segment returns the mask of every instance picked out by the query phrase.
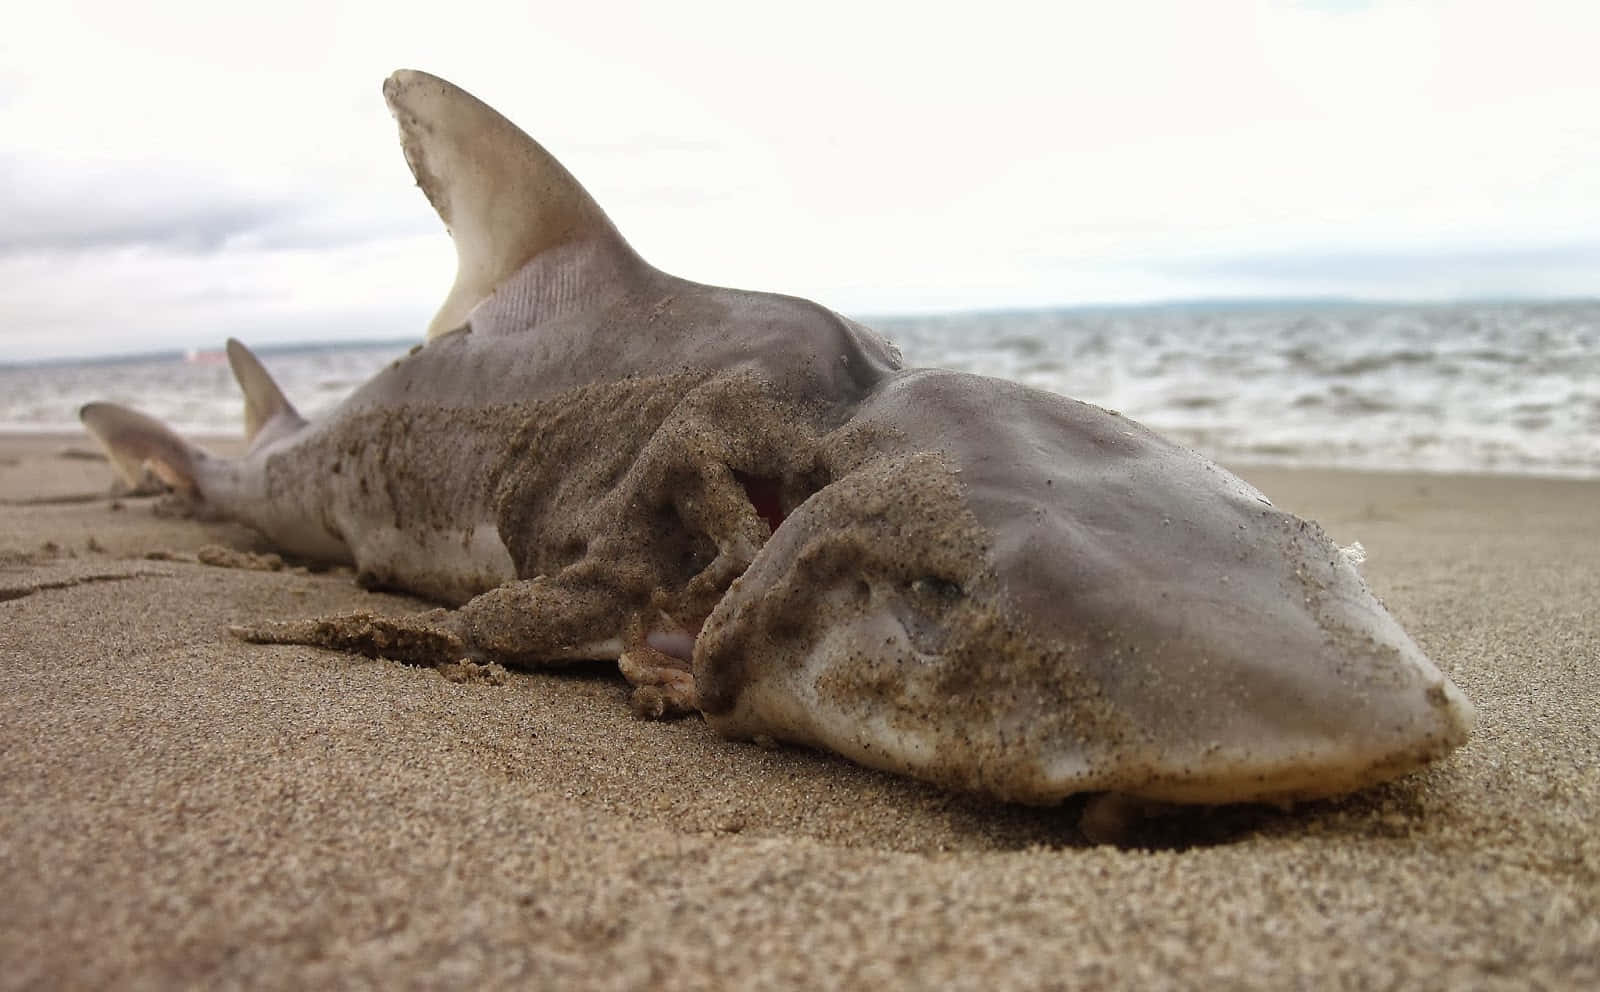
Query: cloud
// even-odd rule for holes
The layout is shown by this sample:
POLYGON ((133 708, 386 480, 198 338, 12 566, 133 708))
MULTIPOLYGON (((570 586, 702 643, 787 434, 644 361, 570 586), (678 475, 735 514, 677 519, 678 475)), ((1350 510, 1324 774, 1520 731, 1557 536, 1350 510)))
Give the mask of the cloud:
POLYGON ((1358 13, 1368 10, 1374 6, 1374 0, 1297 0, 1292 4, 1294 8, 1332 14, 1341 14, 1358 13))
POLYGON ((454 262, 449 241, 436 233, 420 238, 387 238, 364 243, 296 249, 255 248, 235 245, 221 251, 199 254, 144 246, 84 249, 62 254, 0 254, 0 362, 50 356, 141 352, 163 347, 213 347, 232 334, 254 343, 315 340, 419 336, 448 287, 454 262))
POLYGON ((182 0, 161 16, 108 0, 29 6, 19 41, 0 50, 0 353, 115 350, 242 329, 299 336, 340 328, 421 323, 447 289, 455 260, 441 224, 412 187, 376 84, 397 65, 414 65, 457 80, 544 142, 588 188, 646 259, 690 278, 809 295, 840 309, 877 312, 1209 296, 1282 295, 1572 295, 1600 284, 1591 231, 1600 230, 1598 90, 1588 49, 1600 24, 1594 3, 1527 0, 1512 17, 1495 5, 1334 1, 1104 4, 1087 20, 1075 6, 996 0, 977 18, 931 16, 909 5, 816 0, 803 18, 771 18, 733 0, 639 5, 624 17, 597 5, 458 4, 447 18, 406 16, 373 0, 327 5, 298 0, 242 11, 182 0))
POLYGON ((206 253, 219 250, 233 239, 281 221, 282 206, 253 203, 222 204, 210 203, 155 210, 127 209, 125 205, 82 204, 73 208, 57 207, 42 211, 0 199, 0 211, 6 211, 16 223, 0 231, 0 254, 67 253, 127 247, 145 247, 188 253, 206 253))
POLYGON ((306 208, 280 192, 220 188, 191 176, 148 168, 107 166, 34 156, 8 156, 0 167, 0 254, 61 253, 140 246, 193 253, 213 252, 241 233, 260 229, 306 208))
POLYGON ((417 196, 402 210, 396 200, 403 189, 382 195, 350 190, 318 190, 221 184, 183 173, 144 169, 99 170, 69 163, 0 163, 0 256, 39 254, 58 255, 133 248, 193 255, 215 254, 239 248, 260 249, 333 248, 385 238, 437 232, 442 226, 417 196))
POLYGON ((1600 240, 1504 246, 1433 246, 1413 248, 1314 250, 1173 259, 1147 265, 1150 270, 1167 276, 1248 286, 1263 294, 1331 293, 1364 297, 1410 298, 1528 296, 1541 295, 1572 296, 1574 286, 1600 286, 1600 240))

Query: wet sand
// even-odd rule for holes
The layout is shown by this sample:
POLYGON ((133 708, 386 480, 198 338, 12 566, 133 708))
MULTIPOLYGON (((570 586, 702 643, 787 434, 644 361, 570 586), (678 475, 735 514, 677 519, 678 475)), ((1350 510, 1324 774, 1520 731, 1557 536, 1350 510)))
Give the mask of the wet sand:
POLYGON ((893 987, 1591 987, 1600 980, 1600 519, 1600 483, 1270 469, 1240 472, 1283 506, 1321 521, 1339 543, 1361 540, 1371 556, 1362 571, 1404 626, 1479 707, 1475 739, 1437 767, 1343 801, 1198 813, 1147 827, 1136 850, 1087 846, 1074 832, 1075 811, 1010 807, 956 796, 799 750, 719 741, 697 718, 656 724, 631 717, 622 680, 605 667, 453 681, 437 672, 303 648, 244 645, 226 635, 228 624, 363 608, 406 611, 422 602, 359 591, 347 571, 265 570, 270 558, 202 550, 270 551, 244 528, 157 516, 153 499, 107 499, 110 472, 87 438, 0 436, 0 976, 0 988, 230 986, 893 987))

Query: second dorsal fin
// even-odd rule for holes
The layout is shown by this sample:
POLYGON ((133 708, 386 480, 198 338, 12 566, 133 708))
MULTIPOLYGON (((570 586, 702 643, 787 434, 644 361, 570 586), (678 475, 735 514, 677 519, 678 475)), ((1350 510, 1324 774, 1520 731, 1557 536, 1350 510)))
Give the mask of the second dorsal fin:
POLYGON ((623 239, 595 201, 552 155, 500 114, 454 84, 417 70, 398 70, 384 82, 384 96, 399 125, 403 152, 418 184, 450 230, 458 254, 458 274, 449 295, 427 330, 430 339, 464 325, 470 310, 535 256, 553 247, 584 241, 605 241, 623 247, 623 239))
POLYGON ((264 430, 270 427, 266 441, 297 429, 305 423, 254 354, 237 339, 229 338, 226 344, 227 357, 232 371, 245 397, 246 441, 253 446, 264 430))

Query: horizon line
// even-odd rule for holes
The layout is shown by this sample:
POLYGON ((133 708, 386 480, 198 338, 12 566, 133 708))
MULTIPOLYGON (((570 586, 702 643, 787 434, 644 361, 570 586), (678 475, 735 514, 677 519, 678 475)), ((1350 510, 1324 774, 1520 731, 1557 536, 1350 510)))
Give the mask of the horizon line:
MULTIPOLYGON (((1600 304, 1600 294, 1535 296, 1501 295, 1446 297, 1371 297, 1330 294, 1326 295, 1178 297, 1134 301, 1027 304, 1011 306, 951 307, 863 312, 845 316, 864 322, 926 318, 1006 316, 1039 313, 1087 313, 1148 310, 1229 311, 1259 311, 1279 308, 1320 307, 1357 308, 1600 304)), ((222 351, 175 345, 141 350, 52 355, 21 359, 0 359, 0 370, 96 362, 127 363, 178 356, 197 351, 222 351)), ((252 350, 265 354, 344 347, 408 347, 426 342, 425 334, 416 335, 299 339, 251 345, 252 350)))

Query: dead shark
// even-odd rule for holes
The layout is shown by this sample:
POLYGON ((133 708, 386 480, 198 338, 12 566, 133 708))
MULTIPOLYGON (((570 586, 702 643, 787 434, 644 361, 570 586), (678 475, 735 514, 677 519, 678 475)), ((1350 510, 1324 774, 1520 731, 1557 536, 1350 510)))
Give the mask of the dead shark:
POLYGON ((1039 390, 966 373, 905 368, 897 348, 873 331, 805 299, 701 285, 662 273, 639 258, 580 184, 538 144, 474 96, 423 72, 398 71, 383 85, 410 168, 458 247, 458 278, 422 343, 314 424, 303 420, 246 347, 230 340, 227 354, 246 397, 247 455, 214 458, 141 413, 92 403, 80 415, 126 477, 148 469, 213 512, 252 525, 290 554, 354 564, 363 583, 410 591, 449 607, 407 617, 349 616, 254 625, 239 632, 251 640, 315 644, 428 664, 468 659, 547 665, 575 659, 616 658, 641 713, 699 712, 719 734, 808 744, 883 769, 998 798, 1043 805, 1094 792, 1083 823, 1104 834, 1129 804, 1282 801, 1344 794, 1413 770, 1464 743, 1475 720, 1471 703, 1398 626, 1330 538, 1220 467, 1116 413, 1039 390))

